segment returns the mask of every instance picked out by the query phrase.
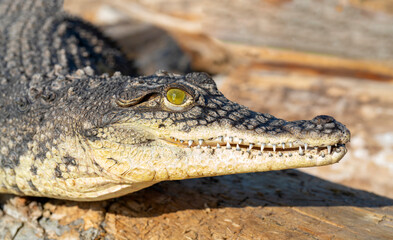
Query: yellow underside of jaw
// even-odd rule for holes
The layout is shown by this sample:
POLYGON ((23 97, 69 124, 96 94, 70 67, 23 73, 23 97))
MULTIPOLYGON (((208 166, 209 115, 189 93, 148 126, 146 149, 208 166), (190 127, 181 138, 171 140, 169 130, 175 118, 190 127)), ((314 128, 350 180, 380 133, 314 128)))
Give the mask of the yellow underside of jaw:
MULTIPOLYGON (((340 151, 332 151, 331 154, 323 156, 312 151, 306 152, 302 154, 289 150, 285 152, 273 151, 261 152, 256 150, 246 151, 237 151, 233 149, 219 148, 213 148, 201 147, 201 148, 178 145, 186 152, 187 158, 182 160, 174 158, 163 164, 168 178, 160 179, 155 177, 155 180, 178 180, 192 178, 214 176, 253 172, 259 172, 295 168, 319 166, 331 164, 338 162, 345 154, 347 150, 342 146, 336 148, 340 151), (170 163, 172 160, 174 163, 170 163)), ((175 143, 170 143, 173 147, 175 143)), ((156 172, 161 172, 158 168, 156 172)))
MULTIPOLYGON (((144 188, 161 181, 170 180, 179 180, 193 178, 275 170, 326 165, 338 162, 344 155, 346 150, 344 145, 332 146, 329 155, 326 147, 315 148, 308 146, 307 150, 303 147, 300 153, 298 148, 293 145, 280 146, 266 145, 261 152, 261 145, 253 144, 250 149, 250 144, 244 141, 240 144, 235 142, 236 139, 215 139, 184 141, 172 138, 153 141, 150 145, 130 145, 105 141, 100 143, 94 141, 89 144, 91 155, 103 170, 95 169, 95 174, 110 182, 110 184, 103 184, 99 187, 93 182, 93 178, 85 178, 90 182, 73 187, 57 188, 51 187, 47 189, 45 195, 52 194, 52 197, 72 200, 85 201, 101 200, 121 196, 144 188), (231 141, 228 146, 226 140, 231 141)), ((60 186, 63 179, 58 179, 60 186)), ((72 140, 70 144, 76 142, 72 140)), ((65 182, 63 186, 68 186, 65 182)))

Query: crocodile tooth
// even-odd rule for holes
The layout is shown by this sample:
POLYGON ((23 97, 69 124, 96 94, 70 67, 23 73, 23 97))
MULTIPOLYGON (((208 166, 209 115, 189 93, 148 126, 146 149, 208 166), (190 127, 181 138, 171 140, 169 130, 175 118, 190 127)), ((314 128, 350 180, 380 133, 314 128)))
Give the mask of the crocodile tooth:
POLYGON ((221 148, 220 144, 218 142, 216 147, 217 149, 221 148))
POLYGON ((293 143, 291 142, 289 142, 289 147, 292 148, 293 147, 293 143))
POLYGON ((279 155, 281 158, 283 155, 283 153, 279 152, 278 156, 279 155))
POLYGON ((174 141, 178 141, 177 137, 176 139, 175 137, 174 141))
POLYGON ((288 156, 291 157, 292 157, 292 153, 289 153, 288 156))
POLYGON ((193 143, 193 140, 189 140, 188 142, 188 146, 191 147, 193 143))
POLYGON ((226 145, 226 149, 231 149, 231 146, 229 142, 227 142, 226 145))
POLYGON ((305 151, 307 151, 308 145, 306 142, 304 145, 305 151))
POLYGON ((299 147, 299 155, 303 155, 304 153, 300 145, 299 147))
POLYGON ((274 153, 276 150, 276 144, 272 144, 273 148, 274 153))
POLYGON ((332 153, 331 152, 331 148, 333 148, 329 145, 328 147, 327 145, 328 154, 332 153))
POLYGON ((261 145, 261 153, 264 149, 264 148, 266 145, 267 144, 263 143, 261 145))
POLYGON ((184 143, 184 140, 180 140, 180 143, 184 143))
POLYGON ((249 146, 248 150, 250 151, 253 147, 253 143, 250 143, 249 146))
POLYGON ((341 150, 340 148, 336 148, 335 152, 336 151, 338 154, 339 152, 340 154, 341 150))
POLYGON ((323 158, 325 157, 325 153, 323 152, 322 151, 320 156, 323 158))
POLYGON ((234 138, 233 137, 229 137, 229 142, 233 142, 234 138))
POLYGON ((283 149, 285 149, 285 143, 281 143, 282 150, 283 149))
POLYGON ((244 140, 243 139, 239 139, 238 142, 240 144, 242 144, 244 140))
POLYGON ((217 140, 222 142, 224 138, 223 136, 219 136, 217 139, 217 140))
POLYGON ((239 151, 241 151, 241 149, 238 143, 236 146, 236 150, 239 151))
POLYGON ((204 140, 203 139, 199 139, 198 141, 199 145, 203 145, 202 144, 204 140))

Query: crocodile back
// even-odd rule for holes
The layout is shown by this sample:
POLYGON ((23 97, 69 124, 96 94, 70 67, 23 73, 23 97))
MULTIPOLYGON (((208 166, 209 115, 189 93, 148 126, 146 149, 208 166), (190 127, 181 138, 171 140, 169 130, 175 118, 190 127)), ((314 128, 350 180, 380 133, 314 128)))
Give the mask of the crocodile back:
POLYGON ((82 20, 64 13, 62 9, 63 1, 43 0, 23 1, 25 0, 2 0, 0 3, 0 84, 4 85, 13 81, 29 81, 33 75, 38 73, 44 74, 52 71, 55 65, 60 65, 66 72, 71 73, 83 67, 90 66, 98 74, 119 71, 127 75, 135 75, 135 70, 132 63, 128 61, 114 43, 100 33, 96 28, 82 20))

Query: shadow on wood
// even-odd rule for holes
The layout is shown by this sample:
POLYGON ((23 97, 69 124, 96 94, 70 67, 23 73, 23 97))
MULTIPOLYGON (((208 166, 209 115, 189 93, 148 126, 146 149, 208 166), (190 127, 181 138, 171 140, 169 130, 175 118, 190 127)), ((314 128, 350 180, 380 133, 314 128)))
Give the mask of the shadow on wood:
MULTIPOLYGON (((126 196, 117 200, 117 203, 127 205, 129 201, 136 202, 139 208, 135 210, 133 216, 138 217, 154 216, 162 214, 190 209, 221 208, 231 207, 232 208, 240 208, 248 206, 256 207, 273 206, 279 207, 284 206, 292 207, 297 206, 311 207, 320 206, 346 206, 376 208, 386 206, 393 206, 393 200, 368 192, 351 188, 338 184, 333 183, 297 170, 283 170, 285 171, 268 172, 205 178, 160 183, 152 187, 126 196)), ((125 214, 112 207, 111 211, 117 214, 125 214)))
POLYGON ((11 197, 1 202, 1 208, 5 214, 0 215, 0 222, 5 230, 11 232, 13 226, 19 226, 10 236, 33 233, 41 237, 89 236, 88 239, 106 236, 111 236, 115 239, 142 239, 160 236, 164 239, 168 238, 177 239, 187 236, 200 236, 195 238, 230 237, 258 238, 264 236, 270 239, 298 238, 303 239, 325 236, 346 239, 353 237, 357 239, 371 239, 385 238, 393 233, 393 200, 368 192, 333 183, 297 170, 284 170, 286 171, 267 172, 165 182, 120 198, 99 202, 77 202, 40 198, 25 198, 11 197), (371 233, 366 229, 374 229, 371 233))

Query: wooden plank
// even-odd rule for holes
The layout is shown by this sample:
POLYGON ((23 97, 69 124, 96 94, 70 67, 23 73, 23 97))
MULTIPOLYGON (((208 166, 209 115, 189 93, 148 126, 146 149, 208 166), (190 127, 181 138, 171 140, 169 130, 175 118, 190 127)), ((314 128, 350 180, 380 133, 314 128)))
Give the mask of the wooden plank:
MULTIPOLYGON (((367 3, 334 1, 309 1, 305 0, 285 1, 257 1, 253 0, 239 1, 198 1, 176 0, 170 2, 159 0, 154 1, 112 0, 93 1, 89 0, 80 1, 70 0, 65 2, 67 9, 101 25, 109 24, 111 28, 116 28, 116 21, 122 22, 126 16, 161 27, 169 31, 191 58, 194 69, 206 71, 219 74, 228 73, 238 66, 246 65, 256 61, 274 64, 299 65, 323 68, 329 70, 333 68, 337 71, 355 73, 361 76, 379 80, 393 80, 393 49, 390 43, 393 35, 393 15, 374 10, 379 8, 367 3)), ((125 36, 113 36, 119 39, 125 36)))
MULTIPOLYGON (((391 39, 390 11, 383 15, 359 3, 335 1, 321 1, 317 3, 303 0, 289 1, 243 1, 250 4, 231 5, 229 1, 123 1, 117 10, 121 9, 123 15, 111 24, 119 20, 124 21, 129 13, 126 7, 130 3, 138 8, 132 16, 166 27, 193 59, 193 65, 198 69, 221 74, 217 78, 220 88, 228 97, 254 109, 290 119, 311 118, 317 114, 330 114, 347 124, 354 134, 351 148, 347 158, 330 168, 314 168, 306 171, 358 188, 369 189, 391 197, 393 187, 386 181, 392 178, 389 170, 391 147, 389 140, 388 129, 392 129, 391 93, 393 70, 390 60, 392 46, 385 43, 391 39), (257 28, 258 22, 263 23, 269 15, 255 15, 261 5, 265 14, 279 14, 267 28, 257 28), (335 33, 330 37, 322 31, 325 25, 335 33), (329 14, 316 16, 313 9, 324 11, 329 14), (362 16, 365 20, 356 21, 348 18, 362 16), (273 27, 271 36, 265 34, 269 26, 273 27), (357 39, 349 36, 359 36, 362 41, 352 42, 357 39), (377 27, 363 26, 367 23, 377 27), (312 26, 319 24, 321 29, 312 26)), ((388 198, 332 182, 295 170, 248 174, 162 183, 136 193, 118 199, 92 203, 81 203, 49 199, 25 198, 0 195, 0 239, 37 239, 41 238, 66 239, 241 239, 389 239, 393 234, 393 200, 388 198)), ((65 1, 76 6, 81 6, 88 19, 95 21, 102 15, 101 1, 65 1)), ((123 43, 131 44, 134 36, 125 32, 116 36, 123 43)), ((154 30, 149 38, 159 38, 162 32, 154 30)), ((118 0, 106 1, 114 5, 118 0)), ((149 51, 145 55, 155 55, 149 51)))
POLYGON ((346 187, 294 170, 247 174, 161 183, 155 186, 116 200, 92 203, 79 203, 47 199, 13 198, 1 201, 0 222, 0 238, 8 233, 16 239, 28 235, 30 239, 48 237, 56 239, 87 237, 87 239, 140 239, 310 239, 389 239, 393 234, 393 200, 367 192, 346 187), (16 235, 11 235, 10 230, 17 228, 16 235))
POLYGON ((116 7, 122 12, 127 14, 131 17, 155 24, 165 28, 187 33, 202 34, 225 41, 257 46, 267 46, 276 48, 332 55, 356 59, 385 60, 392 61, 393 48, 390 43, 393 38, 393 15, 376 11, 371 7, 363 6, 349 2, 325 0, 320 1, 300 0, 289 1, 285 0, 269 1, 250 0, 240 1, 227 0, 215 1, 198 1, 176 0, 169 3, 163 0, 149 1, 117 0, 106 0, 105 3, 116 7))

